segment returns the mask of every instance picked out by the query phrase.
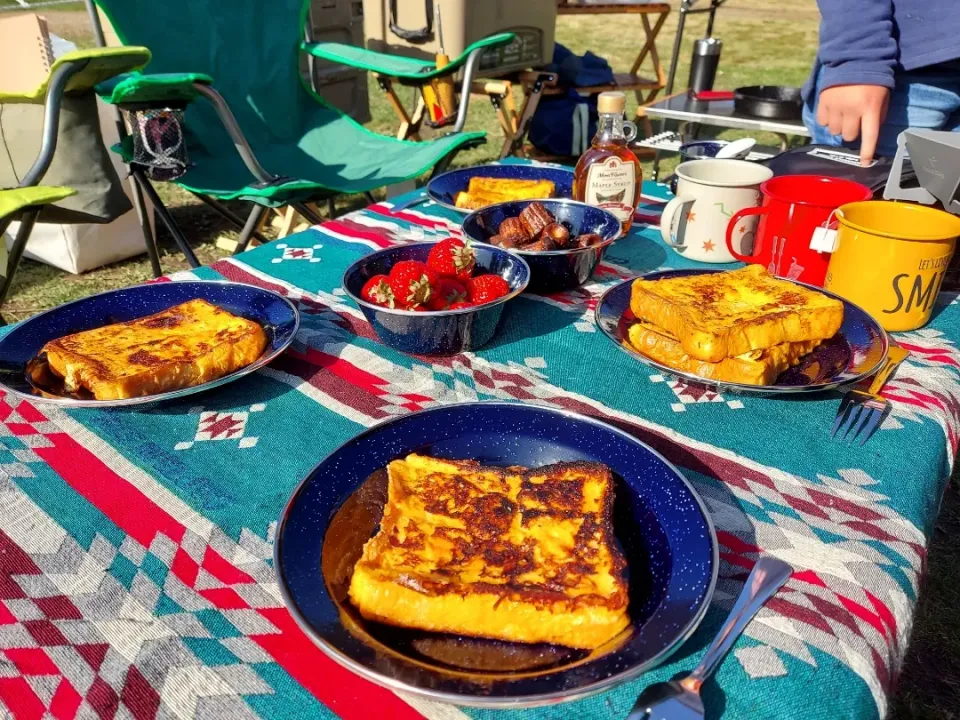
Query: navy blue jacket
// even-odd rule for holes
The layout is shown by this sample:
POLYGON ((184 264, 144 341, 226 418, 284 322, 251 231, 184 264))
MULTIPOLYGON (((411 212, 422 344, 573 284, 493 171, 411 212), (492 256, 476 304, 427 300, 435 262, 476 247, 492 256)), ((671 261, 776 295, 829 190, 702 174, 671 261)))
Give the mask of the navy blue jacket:
POLYGON ((820 44, 812 78, 823 68, 819 90, 838 85, 868 84, 893 88, 895 71, 912 70, 960 58, 960 0, 817 0, 821 15, 820 44))

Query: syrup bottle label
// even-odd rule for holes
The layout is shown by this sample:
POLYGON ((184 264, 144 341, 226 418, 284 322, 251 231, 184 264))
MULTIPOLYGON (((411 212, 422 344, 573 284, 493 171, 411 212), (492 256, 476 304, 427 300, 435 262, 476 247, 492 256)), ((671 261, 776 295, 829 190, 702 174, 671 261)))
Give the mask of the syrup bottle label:
POLYGON ((601 162, 597 162, 589 167, 585 184, 585 202, 609 211, 622 222, 629 220, 634 212, 633 201, 635 196, 636 180, 635 164, 626 162, 615 156, 610 156, 601 162))

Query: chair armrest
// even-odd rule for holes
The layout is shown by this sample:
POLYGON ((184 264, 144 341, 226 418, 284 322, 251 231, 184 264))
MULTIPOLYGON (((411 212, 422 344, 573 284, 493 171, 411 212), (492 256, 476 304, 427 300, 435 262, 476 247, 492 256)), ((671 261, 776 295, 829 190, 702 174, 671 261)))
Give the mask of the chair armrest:
POLYGON ((67 53, 57 59, 53 65, 49 74, 40 85, 26 92, 20 91, 7 92, 0 88, 0 102, 17 103, 44 103, 49 87, 50 80, 59 69, 66 66, 80 67, 70 78, 64 90, 65 94, 76 94, 90 91, 98 84, 122 74, 138 70, 147 65, 151 58, 150 50, 143 47, 116 47, 114 48, 95 48, 67 53))
POLYGON ((189 103, 199 95, 195 83, 206 85, 212 84, 213 78, 205 74, 193 73, 160 73, 156 74, 128 73, 110 79, 96 86, 96 92, 106 102, 113 105, 144 103, 189 103))
POLYGON ((396 78, 415 79, 428 79, 436 75, 436 71, 432 62, 381 53, 351 45, 329 42, 302 42, 301 49, 314 57, 350 67, 396 78))
POLYGON ((14 213, 27 207, 51 204, 76 194, 76 190, 72 188, 52 186, 34 186, 0 190, 0 219, 6 218, 14 213))
POLYGON ((478 50, 509 44, 516 36, 512 33, 499 33, 482 39, 470 45, 460 55, 438 70, 432 62, 382 53, 346 44, 325 42, 319 43, 305 42, 301 44, 302 50, 318 58, 355 68, 372 72, 393 78, 425 82, 438 77, 446 76, 458 71, 472 53, 478 50))

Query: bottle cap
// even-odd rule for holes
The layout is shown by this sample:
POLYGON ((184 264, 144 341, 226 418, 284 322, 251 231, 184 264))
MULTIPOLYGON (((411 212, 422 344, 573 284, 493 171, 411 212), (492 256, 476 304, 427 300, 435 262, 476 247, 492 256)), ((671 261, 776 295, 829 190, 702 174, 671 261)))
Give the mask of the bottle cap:
POLYGON ((603 92, 599 94, 597 102, 598 113, 624 114, 626 99, 624 92, 612 92, 603 92))

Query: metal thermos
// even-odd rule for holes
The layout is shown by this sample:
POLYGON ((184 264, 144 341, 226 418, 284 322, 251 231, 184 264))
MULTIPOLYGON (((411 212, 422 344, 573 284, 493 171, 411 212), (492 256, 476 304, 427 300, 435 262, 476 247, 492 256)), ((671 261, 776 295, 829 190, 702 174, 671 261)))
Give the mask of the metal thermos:
POLYGON ((711 37, 698 39, 694 43, 688 87, 691 92, 696 93, 706 90, 712 90, 719 62, 722 44, 719 39, 711 37))

